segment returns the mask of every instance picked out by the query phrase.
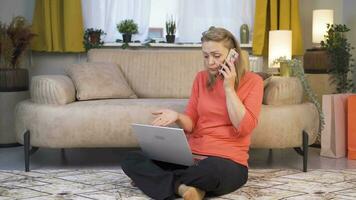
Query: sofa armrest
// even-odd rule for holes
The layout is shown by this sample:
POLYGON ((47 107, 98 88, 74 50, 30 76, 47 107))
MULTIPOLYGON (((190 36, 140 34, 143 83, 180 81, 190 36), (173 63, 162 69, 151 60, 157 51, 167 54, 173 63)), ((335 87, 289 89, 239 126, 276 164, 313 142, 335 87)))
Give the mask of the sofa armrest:
POLYGON ((300 81, 297 77, 286 77, 272 76, 270 77, 264 81, 265 83, 263 102, 263 104, 268 105, 282 105, 301 104, 303 99, 303 87, 300 81))
POLYGON ((47 104, 64 105, 75 101, 75 87, 72 81, 68 76, 62 75, 42 75, 40 76, 33 76, 31 83, 31 100, 36 103, 43 104, 47 104))
POLYGON ((316 140, 319 129, 319 114, 315 105, 309 102, 300 104, 284 105, 277 106, 273 105, 262 105, 261 112, 259 118, 259 123, 252 133, 251 144, 251 148, 284 148, 301 147, 302 143, 303 131, 307 132, 309 136, 309 144, 313 144, 316 140))

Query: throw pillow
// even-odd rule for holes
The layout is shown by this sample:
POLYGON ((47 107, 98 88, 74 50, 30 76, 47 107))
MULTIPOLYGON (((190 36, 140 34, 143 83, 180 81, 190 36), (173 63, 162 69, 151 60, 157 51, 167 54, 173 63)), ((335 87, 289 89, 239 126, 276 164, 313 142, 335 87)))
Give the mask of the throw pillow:
POLYGON ((255 72, 256 74, 260 76, 263 80, 265 80, 272 76, 271 74, 264 72, 255 72))
POLYGON ((269 80, 267 85, 265 87, 264 92, 263 103, 267 105, 282 105, 297 104, 302 103, 303 95, 303 89, 302 85, 300 81, 297 77, 283 77, 273 76, 265 80, 269 80))
POLYGON ((76 90, 76 96, 78 100, 102 99, 111 98, 137 98, 137 97, 128 84, 119 66, 115 64, 111 63, 83 63, 79 64, 74 64, 65 70, 69 77, 73 80, 76 90))
POLYGON ((254 72, 261 77, 264 83, 264 88, 267 86, 272 76, 271 74, 263 72, 254 72))

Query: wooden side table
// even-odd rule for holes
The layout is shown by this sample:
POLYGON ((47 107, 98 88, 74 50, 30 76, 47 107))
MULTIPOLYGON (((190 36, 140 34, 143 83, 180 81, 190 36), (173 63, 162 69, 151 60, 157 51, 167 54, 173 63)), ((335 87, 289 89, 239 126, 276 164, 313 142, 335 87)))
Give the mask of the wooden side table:
POLYGON ((29 91, 21 91, 17 92, 0 92, 0 147, 7 147, 17 145, 16 137, 15 132, 15 110, 17 103, 21 101, 29 98, 29 91))
POLYGON ((307 72, 306 76, 311 88, 315 93, 320 104, 322 105, 322 95, 328 94, 332 94, 336 93, 336 88, 333 84, 332 86, 329 80, 330 76, 330 75, 325 73, 315 74, 308 74, 307 72))

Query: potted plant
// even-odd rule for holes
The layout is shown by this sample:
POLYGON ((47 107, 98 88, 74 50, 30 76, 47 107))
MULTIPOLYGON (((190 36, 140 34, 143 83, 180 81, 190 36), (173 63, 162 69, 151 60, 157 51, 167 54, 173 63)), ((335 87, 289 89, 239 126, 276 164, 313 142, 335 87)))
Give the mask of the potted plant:
POLYGON ((329 71, 331 75, 331 82, 336 85, 336 89, 338 93, 345 93, 355 91, 353 87, 352 77, 352 73, 354 69, 354 65, 351 52, 353 48, 349 42, 347 41, 346 34, 350 30, 346 25, 342 24, 327 24, 327 35, 325 35, 325 41, 321 41, 321 46, 326 49, 331 59, 332 65, 329 71))
POLYGON ((21 91, 28 90, 29 81, 27 69, 21 69, 20 65, 25 52, 28 48, 32 39, 36 35, 31 32, 31 26, 24 17, 18 16, 13 18, 13 19, 9 25, 0 22, 0 91, 3 92, 21 91))
POLYGON ((133 34, 139 33, 138 32, 138 27, 137 23, 133 22, 135 21, 131 19, 127 19, 122 21, 118 24, 117 25, 117 30, 122 34, 123 40, 124 43, 128 43, 131 42, 132 33, 133 34))
POLYGON ((84 42, 83 40, 84 47, 86 50, 87 51, 92 48, 98 48, 102 47, 104 43, 102 40, 101 36, 106 35, 106 34, 103 30, 99 29, 89 28, 85 30, 84 37, 84 42))
POLYGON ((175 41, 176 26, 176 22, 174 20, 172 16, 170 19, 166 21, 165 26, 166 24, 166 35, 167 33, 166 37, 167 43, 174 43, 175 41))

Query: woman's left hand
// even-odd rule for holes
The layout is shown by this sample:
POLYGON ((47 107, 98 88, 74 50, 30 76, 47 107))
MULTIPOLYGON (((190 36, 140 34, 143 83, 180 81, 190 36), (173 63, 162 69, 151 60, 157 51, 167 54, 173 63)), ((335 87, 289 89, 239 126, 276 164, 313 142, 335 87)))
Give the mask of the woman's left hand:
POLYGON ((168 126, 168 125, 173 123, 177 121, 178 119, 178 113, 176 111, 168 109, 163 109, 159 110, 152 112, 152 114, 157 116, 157 117, 151 124, 155 126, 168 126))
POLYGON ((220 69, 220 73, 223 75, 224 79, 224 85, 225 91, 230 90, 234 90, 234 86, 236 78, 236 72, 234 64, 228 61, 227 60, 226 64, 221 64, 222 68, 220 69))

